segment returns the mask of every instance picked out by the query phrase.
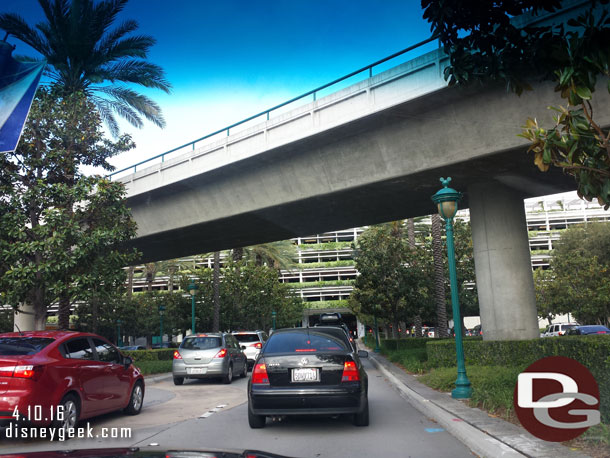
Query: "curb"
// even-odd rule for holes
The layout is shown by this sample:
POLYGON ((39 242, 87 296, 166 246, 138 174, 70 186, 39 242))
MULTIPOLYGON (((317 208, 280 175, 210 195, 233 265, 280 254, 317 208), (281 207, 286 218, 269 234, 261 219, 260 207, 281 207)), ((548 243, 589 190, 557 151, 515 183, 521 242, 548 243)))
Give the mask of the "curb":
POLYGON ((398 390, 406 396, 413 406, 423 413, 434 418, 441 426, 479 456, 492 458, 497 457, 513 458, 527 456, 518 452, 507 445, 492 437, 461 419, 456 417, 451 413, 420 395, 403 383, 382 365, 377 359, 377 354, 372 359, 369 352, 369 360, 385 375, 398 390))
POLYGON ((145 375, 144 378, 146 383, 158 383, 166 380, 172 378, 172 373, 170 372, 171 373, 155 374, 145 375))
POLYGON ((571 458, 584 457, 588 456, 570 449, 560 444, 542 441, 532 436, 520 427, 496 418, 490 418, 488 414, 478 409, 469 407, 466 403, 455 400, 445 393, 438 392, 416 381, 411 381, 412 376, 400 369, 380 355, 370 350, 368 359, 398 390, 402 396, 406 399, 419 411, 432 418, 473 452, 482 457, 490 458, 501 457, 505 458, 522 457, 549 457, 567 456, 571 458))

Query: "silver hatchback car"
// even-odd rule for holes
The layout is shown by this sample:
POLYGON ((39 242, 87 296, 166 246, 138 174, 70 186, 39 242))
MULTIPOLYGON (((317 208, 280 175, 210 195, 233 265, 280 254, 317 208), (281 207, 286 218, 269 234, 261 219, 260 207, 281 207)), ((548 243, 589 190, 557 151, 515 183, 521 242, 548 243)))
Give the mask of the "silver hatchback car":
POLYGON ((248 368, 246 357, 234 336, 229 333, 206 333, 187 336, 176 351, 174 351, 172 372, 174 385, 182 385, 186 378, 221 378, 224 383, 230 384, 234 374, 238 374, 242 377, 246 377, 248 368))

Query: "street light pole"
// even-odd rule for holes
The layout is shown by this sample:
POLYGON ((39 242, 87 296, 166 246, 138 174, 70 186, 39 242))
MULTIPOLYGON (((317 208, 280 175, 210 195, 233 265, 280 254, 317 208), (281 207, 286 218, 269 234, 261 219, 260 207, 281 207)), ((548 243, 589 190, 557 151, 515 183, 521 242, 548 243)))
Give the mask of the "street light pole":
POLYGON ((193 279, 191 282, 188 286, 192 301, 192 323, 191 330, 192 334, 195 334, 195 295, 198 288, 193 279))
POLYGON ((457 211, 457 203, 461 199, 462 194, 448 186, 451 180, 450 176, 446 179, 442 178, 440 180, 444 187, 435 194, 432 199, 437 205, 440 216, 445 220, 446 227, 449 273, 456 348, 457 364, 458 371, 457 378, 455 383, 456 387, 452 392, 452 397, 460 399, 466 398, 470 398, 472 394, 471 384, 466 373, 464 353, 463 346, 457 277, 455 255, 453 224, 453 219, 457 211))
POLYGON ((163 341, 163 319, 165 308, 163 305, 160 305, 159 307, 160 321, 160 343, 162 347, 163 341))

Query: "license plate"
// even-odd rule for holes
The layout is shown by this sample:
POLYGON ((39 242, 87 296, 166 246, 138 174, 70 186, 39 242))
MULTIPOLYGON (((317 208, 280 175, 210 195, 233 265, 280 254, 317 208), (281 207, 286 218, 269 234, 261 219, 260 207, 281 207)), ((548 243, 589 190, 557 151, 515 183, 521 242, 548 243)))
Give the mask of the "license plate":
POLYGON ((320 382, 319 376, 319 372, 318 368, 294 368, 291 373, 291 382, 320 382))
POLYGON ((207 372, 207 368, 187 368, 187 373, 190 374, 204 374, 207 372))

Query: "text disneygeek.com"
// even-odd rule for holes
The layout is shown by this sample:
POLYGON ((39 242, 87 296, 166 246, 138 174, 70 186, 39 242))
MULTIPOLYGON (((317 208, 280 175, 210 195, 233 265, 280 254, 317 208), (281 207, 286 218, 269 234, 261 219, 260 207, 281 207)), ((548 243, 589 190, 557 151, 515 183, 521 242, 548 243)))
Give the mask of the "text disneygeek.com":
POLYGON ((94 433, 93 429, 88 422, 86 426, 71 428, 42 428, 18 426, 14 424, 9 424, 5 431, 4 437, 8 439, 45 439, 63 441, 70 439, 78 438, 82 439, 87 438, 99 438, 118 439, 131 438, 132 433, 131 428, 108 428, 104 427, 100 428, 99 432, 94 433))

